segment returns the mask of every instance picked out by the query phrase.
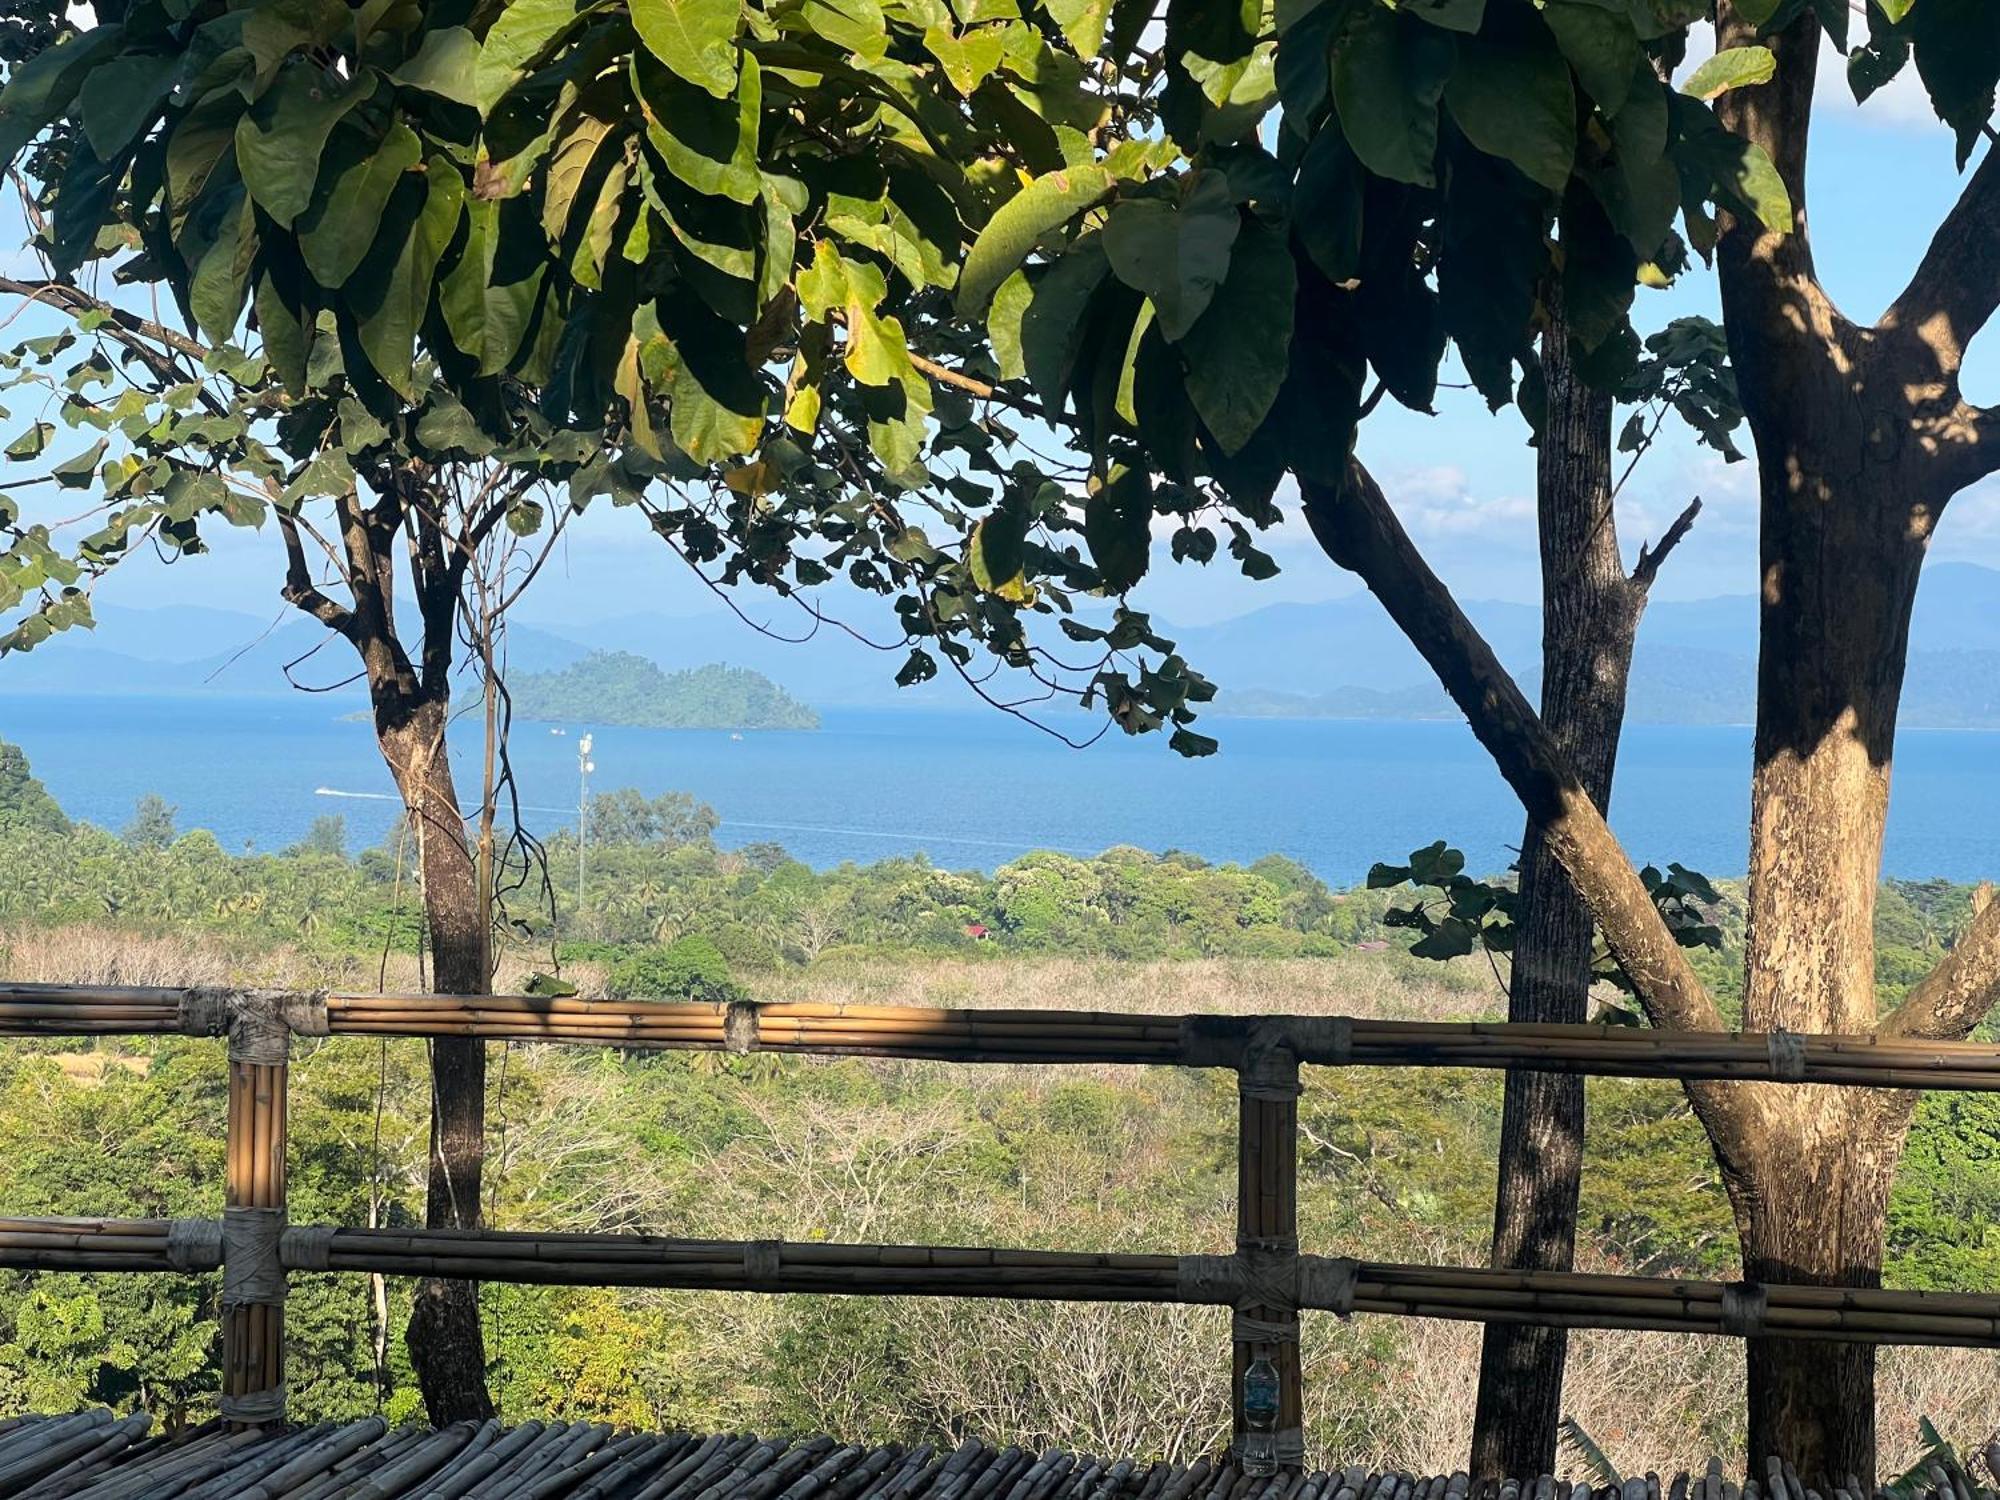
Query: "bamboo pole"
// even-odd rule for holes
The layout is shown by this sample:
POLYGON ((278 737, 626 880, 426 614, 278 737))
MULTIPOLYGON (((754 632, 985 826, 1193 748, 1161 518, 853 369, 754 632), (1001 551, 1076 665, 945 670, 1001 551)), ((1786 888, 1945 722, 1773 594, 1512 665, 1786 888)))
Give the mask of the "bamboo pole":
POLYGON ((286 1103, 288 1066, 284 1060, 285 1033, 245 1026, 240 1015, 231 1025, 228 1127, 225 1158, 224 1291, 222 1308, 224 1341, 223 1412, 236 1426, 247 1428, 284 1420, 284 1284, 270 1220, 282 1221, 286 1203, 286 1103))
MULTIPOLYGON (((1239 1071, 1238 1258, 1271 1267, 1288 1259, 1297 1260, 1296 1181, 1297 1104, 1300 1087, 1298 1057, 1286 1046, 1253 1048, 1239 1071)), ((1280 1393, 1274 1438, 1280 1462, 1295 1466, 1302 1461, 1302 1390, 1298 1308, 1245 1299, 1239 1300, 1232 1333, 1232 1407, 1235 1450, 1241 1454, 1250 1429, 1245 1410, 1245 1380, 1256 1361, 1267 1361, 1276 1371, 1280 1393)))

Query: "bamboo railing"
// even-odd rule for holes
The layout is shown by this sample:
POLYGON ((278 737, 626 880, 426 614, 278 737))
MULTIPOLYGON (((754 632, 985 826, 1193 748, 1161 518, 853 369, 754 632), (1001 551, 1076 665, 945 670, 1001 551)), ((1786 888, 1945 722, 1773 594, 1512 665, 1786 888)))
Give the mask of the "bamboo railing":
POLYGON ((0 1037, 194 1034, 229 1037, 226 1209, 222 1220, 0 1219, 0 1267, 103 1272, 223 1270, 224 1418, 241 1428, 268 1425, 284 1416, 284 1296, 291 1272, 365 1273, 535 1283, 794 1293, 1022 1298, 1231 1306, 1237 1440, 1244 1436, 1243 1374, 1264 1359, 1280 1373, 1277 1452, 1290 1465, 1303 1457, 1299 1329, 1302 1310, 1754 1337, 2000 1347, 2000 1296, 1370 1263, 1301 1252, 1296 1236, 1297 1112, 1301 1065, 1531 1068, 1603 1076, 2000 1091, 2000 1046, 1869 1037, 1669 1033, 1618 1027, 1362 1021, 1350 1018, 1169 1016, 1031 1009, 963 1010, 809 1004, 607 1002, 533 997, 377 996, 202 988, 0 985, 0 1037), (286 1221, 286 1065, 294 1036, 447 1036, 636 1048, 849 1055, 981 1063, 1160 1064, 1233 1069, 1239 1081, 1238 1220, 1234 1254, 1173 1256, 968 1248, 684 1240, 642 1236, 292 1226, 286 1221))

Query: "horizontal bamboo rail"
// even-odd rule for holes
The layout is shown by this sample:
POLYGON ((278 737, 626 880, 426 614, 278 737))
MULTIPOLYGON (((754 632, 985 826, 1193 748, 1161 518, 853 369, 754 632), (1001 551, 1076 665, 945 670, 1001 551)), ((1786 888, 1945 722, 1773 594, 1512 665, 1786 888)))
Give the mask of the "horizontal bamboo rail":
MULTIPOLYGON (((290 1271, 449 1277, 524 1284, 639 1287, 693 1291, 986 1298, 1228 1306, 1245 1294, 1242 1258, 970 1247, 683 1239, 643 1235, 293 1226, 280 1241, 280 1258, 290 1271)), ((1727 1282, 1572 1272, 1530 1272, 1342 1260, 1302 1253, 1291 1299, 1299 1309, 1486 1322, 1507 1321, 1735 1336, 1777 1336, 1855 1342, 2000 1347, 2000 1295, 1727 1282)), ((10 1219, 0 1222, 0 1268, 109 1271, 211 1270, 218 1261, 173 1262, 165 1249, 172 1224, 156 1220, 10 1219)), ((177 1221, 188 1244, 214 1243, 220 1227, 211 1221, 177 1221)))
MULTIPOLYGON (((309 1034, 417 1037, 449 1035, 642 1049, 832 1054, 987 1063, 1112 1063, 1236 1068, 1255 1037, 1285 1046, 1308 1065, 1509 1069, 1634 1078, 1754 1081, 2000 1092, 2000 1045, 1871 1036, 1666 1032, 1622 1026, 1396 1021, 1290 1016, 1172 1016, 1035 1009, 959 1009, 821 1004, 720 1004, 498 996, 299 994, 280 997, 314 1018, 309 1034)), ((0 984, 0 1037, 183 1033, 215 992, 198 988, 0 984)))

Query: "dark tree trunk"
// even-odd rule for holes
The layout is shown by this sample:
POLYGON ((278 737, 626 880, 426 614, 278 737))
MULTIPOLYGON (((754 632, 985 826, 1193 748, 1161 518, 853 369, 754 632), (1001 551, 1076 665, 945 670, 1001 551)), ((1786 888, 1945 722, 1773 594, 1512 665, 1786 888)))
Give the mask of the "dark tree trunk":
MULTIPOLYGON (((1538 500, 1543 602, 1542 720, 1577 772, 1583 790, 1601 810, 1608 807, 1643 588, 1624 574, 1612 512, 1611 398, 1575 377, 1560 320, 1543 342, 1549 411, 1538 454, 1538 500)), ((1573 1265, 1584 1121, 1583 1078, 1515 1070, 1506 1078, 1493 1241, 1493 1265, 1505 1269, 1568 1270, 1573 1265)), ((1568 1339, 1564 1329, 1493 1323, 1484 1330, 1471 1460, 1476 1479, 1553 1473, 1568 1339)), ((1519 914, 1509 998, 1509 1021, 1574 1023, 1587 1019, 1593 934, 1591 914, 1530 820, 1521 849, 1519 914)))
MULTIPOLYGON (((446 702, 427 696, 412 710, 377 708, 378 739, 404 798, 418 850, 435 989, 446 994, 485 994, 489 985, 482 937, 484 917, 473 855, 469 848, 445 744, 446 702)), ((478 1228, 481 1223, 481 1191, 484 1157, 485 1045, 474 1038, 437 1038, 431 1044, 433 1098, 426 1210, 428 1228, 478 1228)), ((434 1425, 489 1418, 495 1412, 485 1384, 485 1355, 474 1283, 429 1277, 419 1283, 406 1336, 427 1412, 434 1425)))

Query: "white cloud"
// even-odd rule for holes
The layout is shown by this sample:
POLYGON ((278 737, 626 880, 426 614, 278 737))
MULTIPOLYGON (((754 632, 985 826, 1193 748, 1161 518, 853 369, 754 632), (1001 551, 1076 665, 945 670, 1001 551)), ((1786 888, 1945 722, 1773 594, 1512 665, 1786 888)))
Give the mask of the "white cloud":
POLYGON ((1467 472, 1457 465, 1445 464, 1393 470, 1383 476, 1384 491, 1413 537, 1444 542, 1479 540, 1524 547, 1533 546, 1536 509, 1533 495, 1484 496, 1475 492, 1467 472))

